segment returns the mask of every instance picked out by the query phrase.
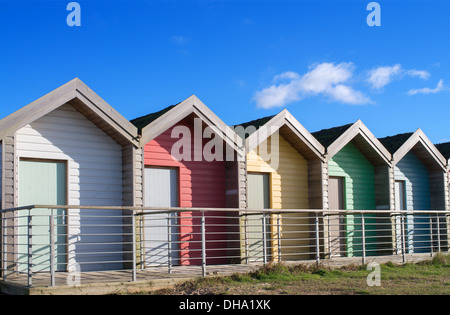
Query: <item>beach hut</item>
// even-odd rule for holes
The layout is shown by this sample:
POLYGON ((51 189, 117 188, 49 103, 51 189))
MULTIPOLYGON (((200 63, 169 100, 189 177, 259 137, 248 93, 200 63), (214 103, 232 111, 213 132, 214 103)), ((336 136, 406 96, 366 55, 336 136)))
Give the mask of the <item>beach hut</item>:
POLYGON ((287 110, 283 110, 277 115, 263 118, 235 126, 236 132, 242 135, 246 140, 247 190, 247 203, 248 215, 241 220, 241 236, 242 256, 248 261, 309 259, 314 256, 315 249, 310 242, 313 231, 309 214, 302 213, 287 213, 264 216, 260 213, 252 213, 250 209, 323 209, 322 184, 321 177, 325 151, 323 147, 287 110))
MULTIPOLYGON (((389 180, 391 155, 363 123, 359 120, 354 123, 319 131, 311 133, 326 149, 326 165, 323 176, 325 180, 324 189, 326 197, 324 209, 337 210, 390 210, 390 189, 389 180)), ((329 216, 325 230, 327 235, 325 239, 328 245, 326 250, 331 257, 346 256, 361 256, 363 248, 361 216, 350 214, 329 216)), ((383 239, 392 231, 380 231, 380 224, 385 221, 390 222, 386 217, 380 214, 365 215, 365 235, 366 255, 376 255, 390 249, 374 243, 381 244, 383 239)))
MULTIPOLYGON (((3 209, 32 205, 109 206, 136 206, 134 186, 134 157, 138 150, 137 129, 80 80, 76 78, 8 116, 0 120, 1 180, 1 203, 3 209)), ((81 271, 94 270, 120 269, 124 267, 124 236, 122 212, 115 210, 69 209, 55 210, 57 236, 55 253, 57 270, 67 270, 69 264, 76 263, 81 271), (100 220, 104 225, 104 229, 93 229, 93 225, 97 226, 100 220)), ((33 271, 48 270, 50 258, 49 241, 49 210, 35 208, 31 213, 36 216, 33 221, 33 271)), ((6 233, 8 239, 3 250, 7 255, 8 265, 23 264, 26 260, 26 213, 16 215, 14 226, 19 228, 12 233, 6 233)), ((3 222, 11 227, 11 220, 3 222)), ((12 215, 9 211, 4 218, 12 215)))
MULTIPOLYGON (((447 162, 440 152, 431 142, 421 129, 419 129, 413 133, 405 133, 379 139, 382 144, 390 151, 393 157, 393 172, 395 195, 394 203, 396 210, 443 210, 448 207, 447 202, 448 191, 447 180, 447 162)), ((420 214, 406 216, 406 221, 404 225, 406 249, 406 253, 423 253, 432 251, 432 243, 437 243, 437 239, 432 240, 432 235, 442 219, 420 214)), ((400 235, 401 224, 397 220, 396 227, 396 235, 400 235)), ((400 237, 396 237, 397 243, 404 241, 400 237)))
MULTIPOLYGON (((238 139, 233 130, 218 118, 209 108, 193 95, 182 102, 151 114, 134 119, 132 123, 140 130, 143 161, 142 168, 143 194, 143 203, 145 207, 161 207, 165 209, 174 207, 191 208, 207 208, 206 217, 206 264, 226 264, 239 256, 238 225, 238 212, 214 211, 214 208, 238 208, 245 204, 245 168, 242 150, 238 145, 238 139)), ((201 245, 202 241, 200 212, 185 211, 180 213, 160 214, 148 214, 143 216, 143 225, 142 259, 146 266, 171 264, 176 265, 197 265, 202 263, 201 245)))

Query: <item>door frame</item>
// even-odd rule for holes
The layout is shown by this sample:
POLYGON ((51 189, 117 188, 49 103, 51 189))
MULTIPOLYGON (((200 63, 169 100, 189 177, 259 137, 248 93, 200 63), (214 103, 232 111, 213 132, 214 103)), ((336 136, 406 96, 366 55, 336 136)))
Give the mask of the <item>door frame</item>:
MULTIPOLYGON (((410 237, 406 238, 406 234, 408 234, 408 220, 406 214, 403 218, 403 224, 400 218, 396 217, 395 222, 395 229, 396 235, 400 235, 399 239, 395 238, 395 243, 397 247, 397 250, 400 254, 403 250, 403 245, 405 245, 405 253, 409 253, 409 238, 410 237)), ((402 179, 398 180, 394 179, 394 200, 395 204, 394 211, 406 212, 407 210, 406 182, 407 181, 402 179), (404 209, 397 209, 397 199, 401 200, 404 209), (403 196, 398 196, 397 187, 397 183, 400 183, 401 191, 403 196)))
MULTIPOLYGON (((272 172, 260 172, 249 171, 247 172, 247 176, 250 175, 268 175, 268 183, 269 189, 268 194, 269 202, 269 208, 267 208, 268 210, 273 209, 273 205, 272 186, 272 172)), ((247 199, 247 208, 248 206, 248 197, 247 199)), ((246 188, 248 192, 248 187, 246 187, 246 188)), ((248 182, 247 180, 247 184, 248 186, 248 182)))
MULTIPOLYGON (((395 201, 397 200, 397 194, 396 185, 397 183, 401 183, 402 191, 402 200, 403 208, 405 209, 394 209, 400 211, 407 210, 407 206, 406 189, 406 181, 404 180, 395 180, 394 183, 395 201)), ((396 207, 394 208, 397 208, 397 204, 396 207)))
MULTIPOLYGON (((338 215, 338 219, 339 227, 338 225, 339 245, 339 250, 338 257, 345 257, 347 253, 347 231, 345 215, 346 214, 342 213, 338 215)), ((341 204, 338 206, 343 209, 329 209, 332 210, 346 210, 347 206, 346 197, 346 176, 328 176, 328 188, 330 187, 329 182, 329 178, 337 179, 339 183, 338 185, 342 188, 340 195, 341 204)), ((331 242, 330 244, 330 255, 331 253, 331 242)), ((331 235, 329 240, 331 241, 331 235)), ((328 197, 330 197, 330 192, 328 197)))
MULTIPOLYGON (((266 252, 267 261, 271 261, 274 256, 273 250, 274 246, 273 242, 274 242, 273 236, 276 231, 274 230, 275 226, 274 221, 273 214, 269 214, 269 218, 266 217, 266 224, 270 225, 266 227, 266 231, 261 231, 266 233, 266 247, 267 245, 266 252)), ((268 207, 266 210, 273 210, 272 179, 272 172, 254 171, 248 171, 246 176, 251 175, 263 175, 268 177, 268 207)), ((248 179, 246 188, 248 194, 248 179)), ((248 207, 248 198, 247 199, 247 209, 248 207)), ((254 232, 249 232, 252 233, 254 232)))
MULTIPOLYGON (((70 190, 69 185, 69 160, 57 159, 34 158, 32 157, 18 157, 17 176, 17 190, 16 206, 18 206, 18 202, 20 197, 20 162, 24 161, 27 162, 55 163, 59 163, 64 164, 65 172, 65 205, 68 205, 69 195, 70 190)), ((59 270, 63 272, 68 270, 69 254, 69 246, 68 242, 69 238, 69 226, 68 213, 69 209, 63 209, 64 213, 62 217, 65 223, 64 225, 65 241, 64 239, 66 250, 64 264, 65 267, 61 270, 56 269, 57 273, 59 270)), ((18 220, 16 224, 19 224, 18 220)), ((54 263, 57 265, 59 263, 54 263)))
POLYGON ((177 195, 178 203, 178 207, 180 207, 181 195, 181 188, 180 171, 180 167, 178 166, 171 166, 157 165, 146 164, 143 168, 143 188, 144 186, 143 192, 144 190, 143 197, 143 204, 145 208, 146 201, 145 194, 145 190, 147 186, 146 184, 145 173, 145 169, 151 169, 149 168, 156 169, 172 169, 177 171, 177 182, 178 180, 177 187, 178 191, 177 195))

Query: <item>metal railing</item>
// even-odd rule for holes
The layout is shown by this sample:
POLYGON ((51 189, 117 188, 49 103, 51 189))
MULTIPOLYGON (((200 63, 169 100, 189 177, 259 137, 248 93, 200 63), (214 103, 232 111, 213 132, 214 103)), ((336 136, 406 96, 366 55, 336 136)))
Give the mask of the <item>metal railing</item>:
POLYGON ((207 266, 218 265, 265 263, 272 261, 286 261, 323 260, 358 257, 364 265, 367 257, 397 255, 406 261, 406 255, 418 253, 430 253, 449 250, 449 238, 450 232, 449 211, 435 210, 413 211, 363 210, 272 210, 181 208, 152 208, 32 205, 25 207, 1 210, 1 273, 3 281, 23 279, 30 288, 36 284, 48 286, 67 285, 83 275, 105 272, 96 280, 111 281, 117 274, 112 271, 124 272, 129 281, 136 281, 140 275, 151 270, 163 270, 169 274, 176 270, 182 273, 187 266, 199 266, 204 277, 207 273, 207 266), (62 274, 67 281, 57 283, 62 274), (47 282, 38 282, 43 278, 47 282))

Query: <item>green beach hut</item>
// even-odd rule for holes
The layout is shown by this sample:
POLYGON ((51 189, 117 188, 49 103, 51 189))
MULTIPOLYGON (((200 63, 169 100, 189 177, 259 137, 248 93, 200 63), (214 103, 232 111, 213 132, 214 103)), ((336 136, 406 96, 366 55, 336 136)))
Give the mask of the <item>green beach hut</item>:
MULTIPOLYGON (((326 165, 323 176, 324 180, 324 208, 331 210, 390 210, 390 187, 389 180, 391 155, 380 142, 359 119, 357 122, 312 133, 315 138, 326 148, 326 165)), ((324 230, 326 247, 330 258, 347 256, 346 257, 378 255, 391 252, 392 244, 390 244, 390 218, 384 214, 373 213, 364 215, 364 226, 362 226, 362 216, 358 214, 347 214, 343 211, 340 215, 331 215, 327 217, 325 231, 324 230), (362 238, 363 229, 365 234, 365 245, 362 238)))

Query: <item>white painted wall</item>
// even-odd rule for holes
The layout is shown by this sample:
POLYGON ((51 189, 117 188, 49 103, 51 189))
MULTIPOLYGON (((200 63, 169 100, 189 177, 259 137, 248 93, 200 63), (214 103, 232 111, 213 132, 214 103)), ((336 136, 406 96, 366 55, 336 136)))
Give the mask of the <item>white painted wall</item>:
MULTIPOLYGON (((67 161, 68 167, 68 205, 103 206, 122 206, 122 147, 70 105, 64 105, 16 132, 16 158, 33 158, 63 160, 67 161)), ((120 226, 122 220, 120 211, 106 210, 70 210, 71 219, 69 223, 69 263, 79 262, 82 271, 93 270, 116 269, 122 268, 122 263, 83 264, 83 262, 100 261, 122 261, 122 230, 120 226), (90 242, 100 243, 116 242, 120 244, 81 245, 82 242, 90 242), (99 229, 98 224, 107 225, 117 225, 120 227, 106 226, 99 229), (81 252, 97 253, 105 252, 99 255, 93 254, 86 255, 81 252), (95 228, 86 227, 86 224, 96 224, 95 228), (87 214, 100 217, 82 217, 87 214), (97 234, 94 236, 88 236, 82 234, 97 234), (106 233, 115 235, 101 236, 106 233), (107 217, 112 215, 116 217, 107 217)))

